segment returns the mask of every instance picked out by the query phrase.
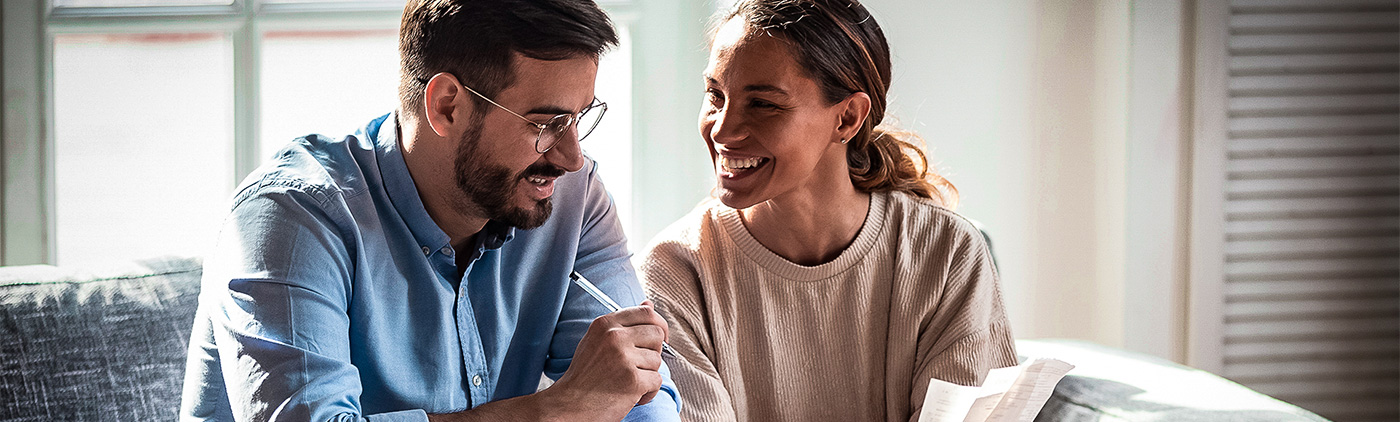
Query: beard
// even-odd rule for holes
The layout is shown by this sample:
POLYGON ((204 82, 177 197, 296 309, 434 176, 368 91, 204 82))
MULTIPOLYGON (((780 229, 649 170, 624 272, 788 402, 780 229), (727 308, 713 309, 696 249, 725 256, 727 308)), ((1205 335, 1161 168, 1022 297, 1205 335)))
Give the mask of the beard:
POLYGON ((482 216, 522 229, 531 229, 541 226, 552 213, 552 198, 537 199, 531 207, 520 207, 511 205, 512 197, 521 183, 527 183, 526 178, 531 176, 558 177, 564 175, 566 170, 545 162, 537 162, 514 175, 505 167, 486 162, 487 157, 479 153, 482 128, 482 121, 478 120, 460 138, 454 164, 455 183, 471 204, 465 207, 479 212, 482 216))

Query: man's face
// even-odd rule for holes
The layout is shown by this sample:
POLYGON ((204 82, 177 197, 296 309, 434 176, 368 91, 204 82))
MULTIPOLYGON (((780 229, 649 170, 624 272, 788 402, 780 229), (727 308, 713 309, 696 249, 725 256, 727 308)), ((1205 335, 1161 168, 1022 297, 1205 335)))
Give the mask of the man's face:
MULTIPOLYGON (((540 129, 494 105, 486 104, 474 111, 471 126, 459 139, 453 164, 455 183, 462 195, 458 198, 458 209, 524 229, 536 228, 546 221, 551 212, 555 179, 568 172, 581 170, 583 161, 575 130, 568 131, 546 154, 537 153, 535 143, 540 129)), ((559 114, 576 114, 593 102, 597 62, 589 56, 557 61, 536 60, 517 55, 514 63, 516 75, 515 83, 491 99, 532 121, 542 123, 559 114)))

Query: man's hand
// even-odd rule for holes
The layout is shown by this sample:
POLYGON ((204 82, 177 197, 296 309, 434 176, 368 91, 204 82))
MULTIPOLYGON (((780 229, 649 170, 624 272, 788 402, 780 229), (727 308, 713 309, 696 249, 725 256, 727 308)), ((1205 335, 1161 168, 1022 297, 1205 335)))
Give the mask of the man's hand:
POLYGON ((586 414, 597 414, 609 420, 620 420, 634 405, 649 403, 659 391, 663 379, 659 371, 662 364, 661 348, 668 335, 668 327, 663 318, 653 310, 651 302, 647 301, 638 306, 627 308, 595 319, 579 343, 568 369, 558 381, 542 393, 554 395, 561 406, 580 410, 586 414))
POLYGON ((429 415, 430 421, 590 421, 620 421, 636 405, 649 403, 658 393, 663 381, 659 371, 662 364, 661 348, 668 335, 668 326, 659 314, 655 312, 650 301, 645 301, 641 305, 620 310, 595 319, 579 343, 569 368, 558 381, 545 390, 534 394, 489 403, 458 413, 429 415))

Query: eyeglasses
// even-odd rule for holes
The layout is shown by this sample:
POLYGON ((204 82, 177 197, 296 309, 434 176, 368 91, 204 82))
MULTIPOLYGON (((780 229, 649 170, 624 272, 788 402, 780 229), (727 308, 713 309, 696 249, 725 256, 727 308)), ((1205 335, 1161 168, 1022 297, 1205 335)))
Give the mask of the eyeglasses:
MULTIPOLYGON (((581 141, 585 138, 594 130, 607 110, 607 104, 594 98, 593 103, 576 114, 561 114, 553 116, 544 123, 539 123, 509 109, 471 88, 463 85, 465 89, 493 105, 525 121, 539 130, 535 143, 535 150, 542 155, 547 152, 561 140, 571 128, 586 129, 578 131, 577 141, 581 141)), ((418 81, 427 84, 428 79, 418 78, 418 81)))

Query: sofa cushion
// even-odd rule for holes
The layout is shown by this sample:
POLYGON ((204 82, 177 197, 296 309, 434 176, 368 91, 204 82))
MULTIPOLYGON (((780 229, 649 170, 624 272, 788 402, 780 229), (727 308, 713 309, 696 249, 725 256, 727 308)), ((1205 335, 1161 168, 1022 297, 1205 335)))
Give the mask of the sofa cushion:
POLYGON ((198 258, 163 258, 108 267, 73 270, 44 266, 0 267, 0 398, 0 421, 105 420, 175 420, 179 407, 188 338, 197 304, 201 267, 198 258))
POLYGON ((1073 340, 1017 340, 1017 352, 1023 356, 1056 358, 1077 366, 1062 379, 1037 417, 1036 422, 1063 421, 1183 421, 1260 421, 1327 421, 1311 412, 1278 400, 1208 372, 1184 366, 1156 357, 1073 340))

